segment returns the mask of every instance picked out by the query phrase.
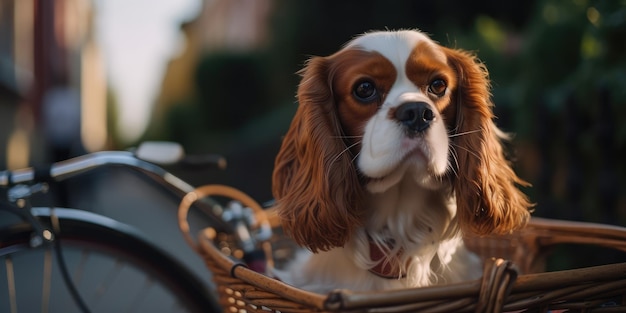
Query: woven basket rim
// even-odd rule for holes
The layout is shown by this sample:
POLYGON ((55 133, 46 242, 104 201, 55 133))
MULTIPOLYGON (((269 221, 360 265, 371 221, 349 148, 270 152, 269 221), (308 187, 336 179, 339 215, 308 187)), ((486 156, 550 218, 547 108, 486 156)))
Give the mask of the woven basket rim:
MULTIPOLYGON (((344 312, 377 310, 401 312, 413 312, 421 310, 434 310, 438 312, 494 312, 522 310, 532 307, 557 309, 568 308, 570 304, 579 309, 585 309, 592 305, 602 305, 607 296, 621 296, 621 309, 626 307, 626 262, 531 274, 518 274, 518 264, 502 259, 486 259, 482 279, 452 284, 371 292, 354 291, 343 289, 324 294, 310 292, 290 285, 276 279, 254 271, 222 254, 214 242, 216 232, 209 228, 200 232, 195 241, 191 236, 186 218, 190 205, 200 197, 209 196, 215 192, 230 196, 253 208, 263 222, 277 227, 276 211, 264 210, 252 199, 234 188, 218 185, 207 185, 199 188, 185 196, 179 207, 179 225, 187 241, 204 259, 207 266, 213 273, 216 284, 234 284, 217 290, 227 290, 236 285, 242 298, 235 300, 232 296, 219 294, 224 297, 228 306, 231 299, 240 307, 264 310, 276 305, 281 312, 344 312)), ((581 244, 601 246, 626 252, 626 227, 588 222, 579 222, 536 217, 532 217, 526 227, 510 234, 498 236, 466 236, 466 244, 494 240, 526 249, 527 255, 516 252, 518 257, 534 259, 544 248, 559 244, 581 244)), ((532 265, 530 261, 522 265, 526 267, 532 265)))
MULTIPOLYGON (((355 291, 344 289, 335 290, 327 294, 320 294, 300 289, 265 275, 253 271, 221 254, 214 245, 211 238, 200 233, 199 239, 202 252, 209 257, 220 259, 218 262, 223 270, 227 270, 233 278, 240 279, 248 283, 277 294, 287 299, 305 304, 318 309, 331 311, 342 310, 352 310, 375 307, 386 307, 422 301, 430 301, 463 298, 467 297, 474 298, 479 296, 481 281, 477 280, 451 284, 383 291, 369 292, 355 291)), ((566 286, 578 285, 587 282, 601 282, 621 281, 626 285, 626 262, 581 268, 539 273, 519 275, 512 285, 511 294, 518 294, 540 289, 541 290, 557 289, 566 286)), ((537 218, 533 218, 525 232, 535 227, 544 230, 553 228, 559 231, 571 231, 572 225, 581 229, 589 229, 599 233, 609 230, 610 237, 616 237, 615 231, 622 233, 622 237, 626 239, 626 228, 607 225, 581 222, 570 223, 566 221, 537 218)))

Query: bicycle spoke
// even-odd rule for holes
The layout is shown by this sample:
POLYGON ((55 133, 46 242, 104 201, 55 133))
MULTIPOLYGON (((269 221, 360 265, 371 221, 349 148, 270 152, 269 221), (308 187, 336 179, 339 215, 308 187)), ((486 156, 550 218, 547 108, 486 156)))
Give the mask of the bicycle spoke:
POLYGON ((9 293, 10 301, 11 313, 17 313, 17 303, 16 296, 15 279, 13 263, 11 256, 10 255, 5 258, 5 264, 7 275, 7 281, 9 293))
MULTIPOLYGON (((79 290, 83 279, 85 271, 87 267, 89 260, 91 256, 91 251, 84 249, 80 249, 80 259, 78 263, 74 268, 73 272, 71 276, 74 284, 79 290)), ((73 304, 73 300, 69 297, 66 301, 73 304)), ((68 306, 71 304, 67 304, 68 306)))
POLYGON ((96 289, 93 299, 94 307, 101 297, 105 294, 108 289, 109 285, 113 282, 124 267, 124 263, 120 260, 116 260, 114 267, 110 271, 105 277, 105 279, 96 289))
POLYGON ((82 250, 81 251, 81 257, 79 262, 74 271, 73 276, 74 281, 76 285, 80 285, 86 265, 91 254, 91 252, 85 249, 84 249, 82 250))
POLYGON ((42 302, 41 313, 47 313, 49 310, 49 304, 51 287, 52 273, 52 249, 46 249, 44 255, 44 271, 42 283, 43 284, 42 291, 42 302))

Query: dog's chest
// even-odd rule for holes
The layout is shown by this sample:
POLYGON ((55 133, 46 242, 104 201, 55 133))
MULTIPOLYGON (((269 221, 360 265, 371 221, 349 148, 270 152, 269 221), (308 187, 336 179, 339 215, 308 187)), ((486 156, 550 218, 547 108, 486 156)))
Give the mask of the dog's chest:
POLYGON ((456 215, 456 207, 455 202, 450 193, 440 189, 427 189, 422 187, 408 179, 404 179, 403 181, 381 193, 369 193, 366 201, 368 214, 367 228, 376 228, 386 226, 399 226, 403 224, 411 225, 412 224, 420 225, 429 222, 434 224, 424 226, 432 228, 445 228, 446 224, 456 215))

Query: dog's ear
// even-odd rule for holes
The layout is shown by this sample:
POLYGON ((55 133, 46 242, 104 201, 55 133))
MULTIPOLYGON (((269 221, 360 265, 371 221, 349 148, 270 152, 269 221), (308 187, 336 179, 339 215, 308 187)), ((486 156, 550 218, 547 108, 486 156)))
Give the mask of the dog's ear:
POLYGON ((501 141, 509 138, 494 124, 488 73, 484 65, 471 54, 460 50, 445 49, 449 64, 456 70, 458 83, 453 93, 451 107, 455 108, 456 134, 451 138, 452 142, 453 163, 457 162, 453 186, 456 193, 457 211, 461 227, 479 235, 507 233, 524 226, 529 219, 531 206, 526 195, 519 190, 517 185, 527 186, 528 184, 517 176, 506 159, 501 141))
POLYGON ((361 219, 358 213, 361 196, 361 186, 350 153, 345 153, 348 148, 341 138, 342 133, 332 90, 332 58, 314 57, 309 60, 304 69, 300 71, 302 79, 298 89, 298 108, 275 161, 272 191, 277 203, 276 207, 284 228, 298 244, 308 247, 312 252, 323 251, 344 245, 357 227, 361 225, 361 219))

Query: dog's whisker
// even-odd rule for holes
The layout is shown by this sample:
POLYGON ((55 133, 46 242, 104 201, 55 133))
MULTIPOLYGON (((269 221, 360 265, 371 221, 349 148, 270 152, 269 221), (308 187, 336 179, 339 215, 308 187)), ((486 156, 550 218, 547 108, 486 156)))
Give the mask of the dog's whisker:
POLYGON ((482 129, 478 129, 476 130, 468 131, 460 133, 456 133, 451 135, 448 135, 449 138, 457 137, 470 134, 475 133, 482 131, 482 129))
POLYGON ((362 135, 358 136, 348 136, 343 135, 339 136, 332 136, 329 138, 338 139, 359 139, 364 137, 362 135))
POLYGON ((448 165, 449 170, 453 173, 455 177, 459 177, 458 173, 455 168, 459 168, 458 154, 454 146, 450 146, 450 153, 454 162, 449 164, 448 165))
POLYGON ((478 159, 481 160, 481 158, 476 152, 472 151, 467 148, 454 143, 451 143, 452 146, 462 149, 471 154, 478 159))
POLYGON ((356 159, 357 159, 361 152, 360 151, 352 158, 351 162, 352 161, 353 164, 356 159))
MULTIPOLYGON (((452 172, 453 176, 458 178, 459 176, 459 175, 455 167, 451 164, 449 166, 449 171, 452 172)), ((458 163, 457 161, 456 163, 458 163)))
POLYGON ((358 141, 354 143, 345 148, 337 157, 337 158, 342 154, 346 153, 348 151, 352 148, 358 145, 359 143, 360 145, 360 141, 358 141))
MULTIPOLYGON (((352 148, 360 143, 360 141, 358 141, 348 146, 334 157, 334 158, 330 164, 332 165, 333 164, 338 161, 340 157, 347 152, 352 148)), ((332 166, 328 166, 327 168, 326 175, 328 177, 330 173, 330 168, 331 170, 332 166)), ((352 160, 354 161, 354 157, 352 160)))

